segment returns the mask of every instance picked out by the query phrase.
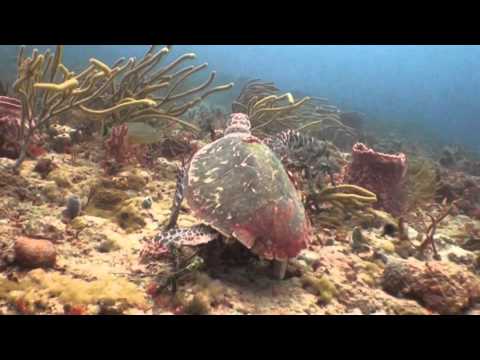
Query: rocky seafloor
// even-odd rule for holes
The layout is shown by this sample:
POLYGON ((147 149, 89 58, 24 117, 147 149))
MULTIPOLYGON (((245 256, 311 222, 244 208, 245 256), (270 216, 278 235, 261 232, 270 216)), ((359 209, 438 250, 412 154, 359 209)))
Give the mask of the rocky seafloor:
MULTIPOLYGON (((438 226, 435 237, 440 259, 420 260, 402 255, 402 244, 396 232, 385 231, 386 219, 361 230, 364 246, 359 250, 352 247, 352 232, 355 224, 346 221, 337 229, 314 224, 314 234, 311 245, 295 259, 290 261, 285 281, 271 279, 268 263, 256 258, 242 264, 205 266, 179 279, 176 294, 167 291, 154 295, 152 289, 157 280, 170 271, 169 259, 159 260, 151 267, 141 262, 139 255, 144 240, 155 235, 168 219, 175 187, 176 163, 159 158, 151 168, 126 167, 114 176, 106 176, 94 154, 101 151, 91 144, 75 155, 49 153, 43 157, 51 159, 56 166, 46 174, 34 170, 39 160, 26 160, 17 176, 7 169, 14 161, 0 158, 0 314, 229 314, 419 314, 480 314, 480 279, 478 275, 480 246, 464 246, 480 228, 480 221, 461 214, 448 215, 438 226), (82 205, 79 215, 70 221, 65 215, 66 199, 72 195, 78 196, 82 205), (151 206, 145 206, 144 200, 151 197, 151 206)), ((187 226, 198 223, 185 204, 180 215, 179 226, 187 226)), ((421 242, 422 230, 413 223, 406 229, 412 242, 421 242)), ((433 215, 441 211, 441 205, 432 205, 427 211, 433 215)))

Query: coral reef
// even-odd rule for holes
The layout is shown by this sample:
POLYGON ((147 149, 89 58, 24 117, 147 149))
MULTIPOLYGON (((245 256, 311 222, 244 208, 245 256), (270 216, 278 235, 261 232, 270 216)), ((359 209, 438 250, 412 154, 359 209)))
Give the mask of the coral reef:
POLYGON ((195 54, 185 54, 164 63, 172 48, 152 46, 140 59, 120 59, 110 66, 94 58, 76 74, 63 64, 63 46, 57 46, 55 52, 35 50, 27 57, 23 46, 18 54, 17 79, 9 89, 0 82, 0 314, 168 314, 372 314, 479 314, 480 296, 480 157, 461 146, 449 145, 438 154, 444 143, 419 136, 416 122, 375 121, 359 113, 342 111, 325 99, 313 97, 298 91, 284 93, 272 83, 240 78, 245 85, 232 105, 227 97, 231 84, 215 86, 214 82, 227 83, 212 73, 198 86, 205 64, 188 66, 195 54), (235 113, 229 122, 226 117, 230 104, 235 113))
POLYGON ((21 103, 18 99, 11 97, 4 96, 0 96, 0 113, 2 117, 5 116, 10 116, 16 118, 20 118, 21 116, 22 106, 21 108, 21 103))
POLYGON ((480 183, 477 177, 470 176, 462 172, 454 171, 441 171, 440 178, 436 190, 435 197, 436 201, 441 203, 445 201, 449 203, 456 201, 456 206, 460 212, 476 219, 480 219, 480 183))
POLYGON ((407 168, 407 157, 402 153, 395 155, 391 155, 377 152, 361 143, 356 143, 352 150, 352 161, 343 169, 343 182, 360 186, 376 194, 378 201, 375 207, 380 208, 397 215, 402 213, 405 202, 404 185, 407 168))
POLYGON ((480 299, 480 283, 479 279, 465 269, 457 265, 444 262, 435 261, 424 263, 414 259, 406 260, 395 260, 388 263, 384 272, 382 282, 384 289, 388 292, 396 296, 402 295, 417 300, 431 310, 436 311, 442 314, 457 314, 462 312, 470 306, 480 299))
POLYGON ((475 176, 480 176, 480 159, 477 153, 468 150, 462 146, 458 145, 448 145, 443 148, 439 162, 444 168, 456 171, 461 171, 467 174, 475 176))
MULTIPOLYGON (((208 89, 216 76, 213 72, 205 83, 181 93, 173 93, 189 77, 206 67, 206 63, 196 67, 187 67, 173 73, 169 73, 185 60, 194 58, 195 54, 186 54, 159 70, 154 70, 161 60, 170 50, 168 46, 157 52, 153 45, 140 61, 132 59, 125 63, 125 59, 118 60, 112 68, 96 59, 91 59, 89 67, 77 75, 67 69, 62 63, 63 47, 58 45, 54 55, 48 50, 43 55, 34 49, 31 57, 25 58, 23 46, 18 54, 18 78, 12 88, 20 95, 21 107, 20 123, 16 122, 19 136, 16 140, 20 148, 15 169, 19 168, 27 154, 27 150, 39 129, 51 127, 52 123, 67 111, 78 110, 103 120, 112 119, 107 123, 112 125, 125 122, 127 118, 131 122, 143 121, 147 119, 162 119, 169 123, 181 124, 192 130, 197 128, 177 118, 213 93, 231 88, 233 84, 208 89), (202 94, 181 105, 171 105, 198 93, 202 94), (103 109, 95 109, 88 107, 90 103, 98 106, 99 102, 104 104, 103 109), (55 82, 61 72, 63 78, 59 84, 55 82), (165 91, 164 96, 157 96, 159 91, 165 91)), ((55 146, 63 150, 69 141, 64 136, 56 135, 55 146)), ((12 127, 12 121, 8 121, 8 127, 12 127)))
POLYGON ((342 150, 349 150, 356 140, 358 140, 360 131, 349 126, 347 121, 343 122, 342 117, 346 114, 336 107, 330 104, 326 98, 311 97, 309 101, 306 102, 293 113, 290 115, 290 119, 284 119, 294 121, 294 117, 300 122, 296 128, 298 131, 307 132, 312 136, 329 140, 342 150))

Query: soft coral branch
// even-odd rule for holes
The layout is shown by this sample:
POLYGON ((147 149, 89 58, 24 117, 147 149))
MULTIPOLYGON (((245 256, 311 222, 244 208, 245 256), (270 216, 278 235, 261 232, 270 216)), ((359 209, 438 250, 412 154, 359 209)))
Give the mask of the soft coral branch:
POLYGON ((143 165, 147 165, 148 159, 147 153, 148 147, 145 145, 134 145, 129 142, 128 133, 128 124, 123 124, 113 128, 110 136, 105 142, 106 158, 103 165, 107 172, 111 173, 126 165, 138 162, 143 165))
MULTIPOLYGON (((9 97, 0 96, 0 156, 2 156, 14 159, 19 158, 21 151, 22 128, 21 119, 22 109, 21 102, 17 99, 9 97)), ((40 145, 40 136, 33 136, 26 150, 26 155, 35 157, 43 154, 44 150, 40 145)))
POLYGON ((436 217, 431 215, 427 215, 431 218, 431 223, 427 229, 425 235, 424 241, 420 244, 419 249, 422 255, 429 245, 432 249, 435 259, 440 259, 437 251, 434 237, 437 229, 438 224, 442 221, 449 215, 456 205, 457 201, 455 201, 447 207, 436 217))

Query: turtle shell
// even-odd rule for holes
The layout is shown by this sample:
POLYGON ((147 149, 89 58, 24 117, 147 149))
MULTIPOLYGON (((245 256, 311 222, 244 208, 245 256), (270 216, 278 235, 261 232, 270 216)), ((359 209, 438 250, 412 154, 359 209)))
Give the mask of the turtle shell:
POLYGON ((303 205, 281 162, 267 146, 251 135, 238 133, 226 136, 213 142, 199 150, 192 158, 187 174, 187 184, 185 197, 195 216, 221 233, 225 236, 235 238, 257 255, 270 260, 284 260, 297 256, 299 252, 308 245, 310 229, 303 205))

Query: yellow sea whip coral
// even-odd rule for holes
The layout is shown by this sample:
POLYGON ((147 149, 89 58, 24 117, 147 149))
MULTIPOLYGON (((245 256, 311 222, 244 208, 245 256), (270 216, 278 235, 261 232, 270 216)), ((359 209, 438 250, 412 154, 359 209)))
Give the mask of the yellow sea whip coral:
POLYGON ((122 101, 121 103, 114 106, 113 107, 101 110, 93 110, 81 105, 80 109, 85 112, 92 115, 107 115, 120 110, 124 108, 128 107, 132 105, 141 105, 154 106, 156 105, 155 101, 149 99, 145 99, 137 100, 131 99, 133 100, 126 101, 122 101))
POLYGON ((18 94, 22 105, 20 138, 21 146, 20 155, 14 166, 15 172, 19 168, 26 156, 29 143, 39 129, 49 127, 54 119, 58 119, 58 115, 76 109, 95 114, 109 114, 118 110, 130 107, 152 107, 156 105, 154 100, 146 98, 137 98, 127 101, 123 97, 119 97, 114 103, 110 103, 106 109, 90 109, 88 105, 103 97, 113 84, 115 79, 127 70, 127 65, 123 66, 116 64, 112 69, 97 59, 91 59, 88 67, 77 75, 69 70, 62 62, 63 52, 63 46, 58 45, 53 55, 49 49, 42 54, 35 48, 30 57, 25 57, 24 47, 20 48, 17 61, 18 75, 13 87, 14 91, 18 94))
POLYGON ((271 135, 285 130, 292 129, 305 132, 306 131, 313 132, 318 131, 322 133, 326 130, 331 128, 335 130, 334 135, 335 137, 338 131, 353 136, 354 130, 341 123, 339 114, 340 112, 335 106, 328 105, 326 99, 307 97, 296 100, 292 94, 288 93, 281 95, 279 90, 273 83, 263 82, 256 79, 247 82, 240 94, 234 102, 232 108, 233 112, 241 112, 247 114, 251 120, 253 133, 259 136, 271 135))
POLYGON ((370 206, 377 202, 377 196, 373 193, 359 186, 347 184, 342 184, 335 186, 327 186, 323 189, 310 195, 308 201, 317 204, 323 204, 327 203, 331 205, 331 209, 326 213, 322 213, 318 218, 318 222, 330 225, 338 226, 348 213, 363 220, 376 215, 370 210, 370 206))
POLYGON ((36 83, 33 85, 35 89, 41 89, 55 91, 65 91, 73 89, 78 87, 79 83, 77 79, 73 78, 72 78, 60 84, 48 83, 36 83))
MULTIPOLYGON (((191 65, 177 70, 183 62, 197 58, 194 53, 183 54, 169 64, 161 66, 162 61, 170 52, 171 46, 166 46, 156 52, 156 46, 151 46, 141 59, 130 58, 125 65, 126 71, 113 82, 107 93, 103 98, 106 104, 118 104, 122 99, 129 98, 133 99, 148 98, 155 102, 155 105, 139 108, 123 107, 107 114, 105 121, 108 126, 118 125, 126 120, 130 123, 137 122, 147 122, 158 130, 162 130, 167 138, 170 132, 176 129, 183 128, 195 133, 200 131, 197 127, 179 118, 187 111, 201 102, 209 96, 215 93, 228 90, 232 87, 233 83, 211 87, 217 74, 213 71, 204 82, 196 86, 191 86, 188 82, 192 76, 199 73, 207 67, 206 63, 195 66, 191 65)), ((120 64, 125 63, 125 59, 121 59, 116 62, 120 64)))
POLYGON ((112 72, 112 69, 102 62, 94 58, 90 58, 90 63, 96 67, 105 74, 108 75, 112 72))

